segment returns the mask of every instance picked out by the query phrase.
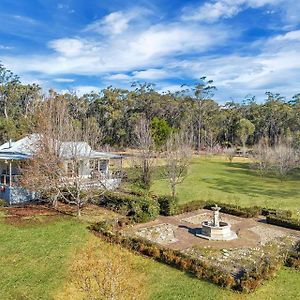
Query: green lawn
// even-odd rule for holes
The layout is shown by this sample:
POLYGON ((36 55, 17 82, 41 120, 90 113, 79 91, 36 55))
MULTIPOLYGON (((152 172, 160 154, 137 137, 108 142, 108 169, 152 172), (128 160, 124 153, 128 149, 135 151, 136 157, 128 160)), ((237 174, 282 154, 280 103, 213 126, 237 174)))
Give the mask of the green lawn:
MULTIPOLYGON (((274 208, 290 209, 295 212, 300 209, 300 172, 290 175, 287 179, 282 182, 274 176, 269 176, 262 178, 251 168, 247 160, 235 159, 231 164, 223 158, 205 158, 194 158, 188 170, 188 175, 182 184, 178 184, 177 193, 180 202, 183 203, 195 200, 211 200, 221 202, 226 202, 245 206, 256 205, 274 208)), ((159 179, 154 181, 152 189, 156 194, 165 194, 170 193, 166 179, 159 179)))
MULTIPOLYGON (((56 299, 68 281, 70 274, 68 269, 72 262, 71 258, 77 249, 84 248, 89 239, 98 239, 87 230, 87 223, 80 222, 74 218, 60 217, 47 222, 47 217, 43 217, 36 224, 28 225, 9 225, 0 213, 0 268, 1 272, 0 283, 0 299, 56 299)), ((196 279, 182 272, 147 258, 140 257, 125 250, 129 254, 126 262, 143 274, 146 279, 147 294, 150 300, 197 299, 215 299, 215 297, 226 300, 277 299, 297 299, 300 293, 300 272, 287 269, 282 269, 276 278, 264 284, 256 293, 249 295, 242 295, 221 289, 210 283, 196 279)))

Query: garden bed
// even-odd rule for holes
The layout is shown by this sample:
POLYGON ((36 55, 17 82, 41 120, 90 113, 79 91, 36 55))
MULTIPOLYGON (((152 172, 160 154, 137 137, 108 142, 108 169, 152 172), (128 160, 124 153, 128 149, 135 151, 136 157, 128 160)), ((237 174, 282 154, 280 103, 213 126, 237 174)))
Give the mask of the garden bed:
POLYGON ((293 250, 300 237, 299 232, 261 223, 254 219, 245 219, 234 216, 222 214, 222 218, 232 224, 232 229, 238 233, 238 239, 230 241, 208 241, 195 236, 195 230, 202 226, 196 223, 211 217, 211 212, 207 210, 199 210, 180 215, 165 217, 161 216, 157 219, 148 223, 121 227, 115 225, 119 222, 113 222, 107 225, 99 224, 91 228, 96 231, 104 238, 112 242, 120 243, 132 250, 193 274, 197 277, 213 282, 221 286, 245 292, 250 292, 254 290, 265 280, 273 276, 280 267, 287 261, 286 257, 292 257, 288 263, 292 266, 298 266, 298 254, 293 250))

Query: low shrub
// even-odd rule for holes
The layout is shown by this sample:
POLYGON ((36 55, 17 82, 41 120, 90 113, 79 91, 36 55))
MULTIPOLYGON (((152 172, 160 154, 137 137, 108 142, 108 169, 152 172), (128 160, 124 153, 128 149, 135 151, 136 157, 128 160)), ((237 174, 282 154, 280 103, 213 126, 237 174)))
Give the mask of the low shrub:
POLYGON ((296 219, 288 218, 283 217, 274 215, 268 215, 266 218, 267 223, 283 227, 289 228, 291 229, 300 230, 300 221, 296 219))
POLYGON ((200 201, 195 200, 190 202, 178 205, 177 210, 177 214, 180 214, 193 211, 204 208, 207 202, 198 200, 200 201))
POLYGON ((268 215, 279 216, 285 218, 291 218, 292 216, 292 211, 288 210, 280 210, 274 209, 262 208, 261 213, 264 216, 270 216, 268 215))
POLYGON ((207 201, 191 201, 193 202, 186 203, 178 206, 177 211, 177 213, 183 213, 205 208, 205 209, 209 209, 216 204, 218 204, 221 208, 221 212, 241 217, 247 218, 256 217, 260 214, 261 214, 261 208, 255 206, 253 207, 244 207, 236 206, 231 204, 223 203, 218 203, 207 201))
POLYGON ((275 275, 278 270, 283 264, 283 257, 279 256, 269 257, 265 257, 259 261, 253 269, 248 270, 244 271, 244 272, 240 279, 238 279, 238 283, 236 286, 237 290, 248 293, 253 292, 256 288, 260 286, 263 281, 269 279, 275 275))
POLYGON ((229 273, 220 269, 215 266, 209 265, 200 260, 191 257, 176 250, 169 249, 139 237, 124 236, 116 230, 112 231, 110 225, 105 224, 105 221, 90 226, 90 229, 95 231, 101 235, 101 237, 110 242, 121 244, 128 249, 153 258, 158 261, 170 265, 179 269, 193 274, 198 278, 202 278, 226 288, 233 288, 235 281, 234 277, 229 273))
MULTIPOLYGON (((250 207, 243 207, 237 206, 230 204, 219 203, 218 205, 221 207, 221 212, 237 216, 247 218, 257 217, 261 213, 261 209, 260 208, 256 206, 250 207)), ((204 206, 204 208, 210 209, 213 205, 214 204, 210 203, 204 206)))
POLYGON ((160 210, 160 214, 166 216, 170 216, 175 215, 178 211, 178 198, 173 198, 172 196, 168 195, 163 195, 156 198, 159 204, 160 210))
POLYGON ((0 200, 0 207, 4 207, 8 206, 8 204, 5 200, 1 199, 0 200))
POLYGON ((283 255, 271 257, 266 257, 257 263, 254 268, 245 271, 239 276, 235 277, 227 271, 219 267, 215 266, 196 258, 194 258, 177 250, 169 249, 139 237, 124 236, 116 228, 112 229, 111 224, 106 225, 104 221, 91 226, 90 229, 95 231, 100 234, 101 237, 110 242, 121 244, 128 249, 153 258, 158 261, 167 264, 194 275, 195 277, 207 280, 225 288, 229 288, 243 292, 252 292, 265 280, 271 278, 283 263, 283 255))
POLYGON ((153 220, 159 215, 159 206, 157 201, 151 197, 147 196, 140 196, 124 193, 106 191, 101 197, 98 202, 98 204, 106 207, 128 217, 134 221, 139 223, 146 222, 153 220))
POLYGON ((291 267, 298 269, 300 269, 300 240, 295 246, 293 250, 289 252, 288 256, 287 257, 285 262, 286 266, 291 267))

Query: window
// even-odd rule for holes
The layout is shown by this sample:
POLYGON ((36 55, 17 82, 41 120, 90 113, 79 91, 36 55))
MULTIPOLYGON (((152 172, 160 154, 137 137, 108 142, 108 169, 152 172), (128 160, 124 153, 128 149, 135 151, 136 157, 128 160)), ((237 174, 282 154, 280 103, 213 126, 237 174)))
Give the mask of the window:
POLYGON ((101 160, 100 163, 100 170, 102 173, 106 173, 107 171, 107 161, 105 160, 101 160))

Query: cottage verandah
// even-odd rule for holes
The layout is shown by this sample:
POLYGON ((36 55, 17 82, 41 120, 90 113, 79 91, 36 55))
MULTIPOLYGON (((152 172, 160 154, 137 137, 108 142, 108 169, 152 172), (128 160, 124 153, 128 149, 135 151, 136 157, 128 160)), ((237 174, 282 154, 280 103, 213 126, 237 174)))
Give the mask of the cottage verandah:
MULTIPOLYGON (((122 165, 122 156, 111 153, 95 151, 85 142, 61 142, 60 157, 62 161, 62 168, 64 169, 65 179, 72 181, 74 177, 80 177, 82 184, 85 184, 86 188, 103 187, 110 189, 117 187, 120 183, 121 178, 118 173, 110 170, 110 160, 119 159, 122 165), (74 166, 73 153, 73 149, 76 149, 76 162, 74 166)), ((33 134, 14 142, 10 141, 0 146, 0 198, 4 199, 10 204, 26 202, 34 199, 36 193, 31 193, 22 188, 19 183, 19 179, 21 175, 21 166, 26 160, 32 158, 36 147, 38 145, 39 137, 37 134, 33 134)))

